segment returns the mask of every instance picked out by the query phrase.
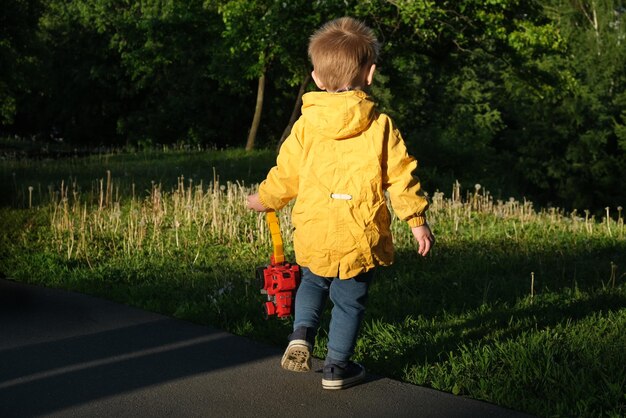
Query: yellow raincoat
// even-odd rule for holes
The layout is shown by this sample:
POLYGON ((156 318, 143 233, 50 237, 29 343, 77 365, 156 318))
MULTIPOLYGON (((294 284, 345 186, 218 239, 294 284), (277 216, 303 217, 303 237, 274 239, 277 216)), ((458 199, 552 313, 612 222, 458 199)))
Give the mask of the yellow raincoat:
POLYGON ((297 263, 308 268, 317 275, 347 279, 380 265, 390 265, 393 261, 393 244, 390 229, 390 216, 383 192, 388 191, 393 209, 398 217, 414 228, 425 223, 424 213, 428 203, 422 192, 419 180, 412 175, 418 164, 407 152, 403 139, 389 117, 376 111, 374 102, 361 90, 339 93, 313 92, 303 95, 302 115, 298 120, 280 150, 277 162, 259 188, 260 200, 265 207, 278 210, 296 197, 292 213, 292 221, 295 228, 294 245, 297 263))

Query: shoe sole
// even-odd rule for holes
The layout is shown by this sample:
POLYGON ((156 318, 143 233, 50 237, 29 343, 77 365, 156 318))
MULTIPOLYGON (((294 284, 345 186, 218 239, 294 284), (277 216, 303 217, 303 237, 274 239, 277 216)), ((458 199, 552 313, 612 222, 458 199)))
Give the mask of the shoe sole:
POLYGON ((307 372, 311 370, 311 357, 310 353, 311 349, 310 345, 304 340, 295 340, 290 342, 281 360, 281 367, 286 370, 298 372, 307 372))
POLYGON ((360 383, 364 380, 366 373, 364 368, 358 375, 345 379, 340 379, 342 380, 336 379, 332 380, 322 379, 322 385, 323 389, 332 390, 336 390, 345 389, 351 387, 360 383))

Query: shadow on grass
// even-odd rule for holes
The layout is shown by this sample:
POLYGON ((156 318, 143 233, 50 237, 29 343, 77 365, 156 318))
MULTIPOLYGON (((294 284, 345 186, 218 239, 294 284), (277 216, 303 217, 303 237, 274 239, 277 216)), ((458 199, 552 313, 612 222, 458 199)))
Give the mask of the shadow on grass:
POLYGON ((379 269, 373 288, 376 315, 392 320, 404 319, 407 315, 422 315, 433 316, 445 313, 459 315, 485 305, 502 304, 514 305, 521 299, 531 296, 531 286, 533 295, 584 292, 611 287, 611 276, 612 264, 620 268, 616 273, 616 287, 624 282, 626 267, 626 242, 594 239, 589 242, 582 240, 565 248, 559 246, 559 241, 547 241, 532 248, 506 241, 486 240, 478 246, 462 242, 453 242, 438 246, 431 256, 423 258, 410 251, 397 251, 396 263, 390 267, 379 269))
POLYGON ((246 152, 242 149, 231 149, 227 150, 150 152, 143 152, 116 154, 104 154, 78 158, 7 160, 0 161, 0 207, 13 207, 24 208, 31 204, 35 206, 49 202, 51 193, 59 192, 62 181, 68 187, 71 195, 74 188, 80 193, 81 198, 95 200, 99 194, 100 181, 107 181, 107 171, 111 172, 113 187, 121 198, 129 198, 133 193, 141 198, 146 196, 153 184, 161 184, 164 191, 169 191, 177 186, 179 177, 184 176, 186 186, 203 184, 205 189, 217 178, 221 184, 238 181, 249 185, 261 182, 275 162, 276 154, 274 150, 259 150, 252 152, 246 152))
POLYGON ((556 251, 552 248, 518 251, 514 247, 486 242, 479 248, 442 246, 430 257, 421 260, 414 252, 400 251, 392 268, 380 269, 371 291, 366 320, 366 345, 371 348, 364 355, 376 370, 393 370, 400 374, 407 366, 441 361, 461 346, 475 343, 513 340, 525 333, 534 332, 564 324, 575 323, 595 314, 626 309, 624 277, 617 281, 614 289, 610 280, 610 262, 626 267, 626 247, 624 243, 588 245, 584 242, 565 251, 556 251), (530 272, 535 272, 536 279, 532 298, 530 294, 530 272), (385 332, 390 332, 390 344, 385 344, 385 332))

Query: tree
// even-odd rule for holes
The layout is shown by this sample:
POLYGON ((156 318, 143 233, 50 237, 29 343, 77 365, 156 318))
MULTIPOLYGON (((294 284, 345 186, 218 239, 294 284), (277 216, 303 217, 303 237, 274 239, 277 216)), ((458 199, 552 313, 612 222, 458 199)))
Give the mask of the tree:
POLYGON ((110 7, 97 12, 96 20, 110 24, 110 46, 120 55, 120 65, 124 76, 120 94, 130 106, 118 119, 118 130, 134 141, 155 141, 161 143, 184 142, 200 144, 209 142, 220 136, 218 127, 231 130, 235 122, 231 114, 237 112, 237 101, 226 92, 216 93, 219 87, 215 61, 219 47, 221 23, 216 11, 205 8, 203 1, 152 1, 132 2, 127 7, 117 7, 114 1, 110 7))
POLYGON ((8 125, 12 124, 22 98, 33 87, 28 83, 37 73, 39 46, 39 39, 37 31, 39 17, 42 12, 42 6, 39 0, 5 0, 3 4, 0 16, 0 125, 8 125))
POLYGON ((626 52, 623 44, 626 39, 624 5, 623 1, 560 1, 544 1, 546 15, 558 28, 565 45, 563 54, 539 61, 537 65, 549 70, 552 77, 558 81, 552 91, 546 90, 541 100, 537 100, 522 113, 534 121, 516 143, 520 166, 525 170, 531 183, 548 198, 554 202, 572 208, 603 208, 608 205, 615 206, 622 204, 626 196, 621 180, 626 174, 625 152, 619 145, 620 116, 624 109, 623 93, 626 89, 626 52))
POLYGON ((515 162, 514 152, 510 152, 502 143, 509 129, 509 105, 511 88, 531 95, 544 88, 551 88, 545 78, 545 74, 533 64, 540 56, 560 53, 561 44, 557 30, 545 16, 538 3, 506 0, 484 2, 476 0, 429 2, 395 1, 362 2, 357 9, 360 15, 368 16, 384 42, 379 70, 387 78, 385 87, 390 93, 389 111, 397 118, 409 143, 418 156, 437 168, 438 174, 448 182, 458 177, 485 184, 491 188, 509 188, 517 182, 509 176, 493 175, 500 170, 510 173, 511 164, 515 162))
POLYGON ((347 14, 361 19, 374 29, 383 46, 372 91, 381 109, 394 117, 413 153, 437 173, 426 187, 433 189, 447 187, 454 178, 528 196, 539 203, 582 208, 623 204, 626 194, 620 180, 626 175, 626 17, 624 0, 471 0, 451 1, 367 0, 285 1, 271 0, 149 0, 138 2, 119 0, 6 0, 0 27, 0 122, 5 133, 56 134, 75 144, 170 143, 180 141, 221 146, 232 145, 248 133, 247 149, 254 148, 258 131, 269 138, 284 139, 299 114, 301 96, 311 87, 306 49, 310 34, 324 22, 347 14), (240 120, 251 118, 250 130, 240 120))
POLYGON ((288 2, 275 0, 231 0, 218 2, 218 9, 223 19, 225 27, 223 38, 231 54, 231 58, 241 65, 241 72, 234 74, 235 79, 229 79, 233 83, 237 83, 237 77, 241 76, 245 79, 257 79, 256 105, 246 144, 246 150, 253 150, 263 107, 267 75, 271 67, 280 67, 283 71, 280 76, 290 86, 299 86, 295 107, 285 130, 288 131, 292 119, 298 115, 297 110, 300 99, 310 81, 309 77, 310 69, 306 53, 309 35, 327 20, 344 14, 350 3, 341 1, 313 2, 305 0, 296 0, 288 2))
POLYGON ((71 2, 49 0, 46 5, 39 27, 44 47, 40 57, 43 77, 28 111, 17 116, 21 126, 36 127, 42 132, 54 131, 72 143, 144 144, 184 142, 202 144, 226 141, 224 132, 238 132, 239 122, 236 117, 240 100, 237 94, 219 90, 217 45, 220 41, 221 21, 216 11, 205 8, 202 1, 161 1, 127 2, 116 0, 78 0, 71 2))

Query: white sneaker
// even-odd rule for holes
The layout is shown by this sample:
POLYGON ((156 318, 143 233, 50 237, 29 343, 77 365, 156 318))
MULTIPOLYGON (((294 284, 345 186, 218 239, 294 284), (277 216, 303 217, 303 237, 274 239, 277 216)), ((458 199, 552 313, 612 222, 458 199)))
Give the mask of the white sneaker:
POLYGON ((296 339, 289 342, 281 361, 281 365, 283 369, 298 372, 307 372, 311 370, 311 353, 312 347, 310 343, 305 340, 296 339))

